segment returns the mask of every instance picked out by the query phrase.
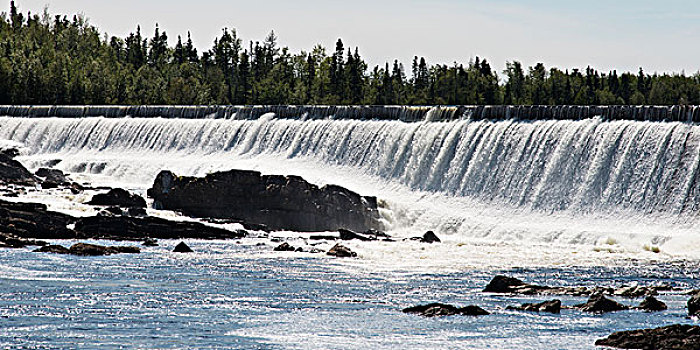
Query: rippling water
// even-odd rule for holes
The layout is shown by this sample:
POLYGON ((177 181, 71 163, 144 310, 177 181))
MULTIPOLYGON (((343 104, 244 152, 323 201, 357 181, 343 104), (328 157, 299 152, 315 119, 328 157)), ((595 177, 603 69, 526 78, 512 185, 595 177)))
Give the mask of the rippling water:
MULTIPOLYGON (((0 348, 54 348, 71 349, 94 348, 124 348, 359 349, 428 348, 494 349, 590 349, 595 340, 615 330, 690 322, 684 318, 686 295, 673 294, 660 296, 670 307, 669 311, 653 314, 636 311, 626 311, 604 315, 591 315, 564 309, 561 315, 524 313, 505 310, 505 306, 546 299, 485 294, 480 291, 495 273, 505 273, 534 282, 553 285, 619 285, 627 283, 656 284, 666 282, 679 287, 690 287, 697 280, 698 264, 676 263, 636 266, 634 260, 616 267, 480 269, 463 272, 434 274, 400 271, 368 273, 356 260, 341 260, 307 254, 272 253, 269 245, 256 245, 267 241, 253 238, 240 241, 188 241, 197 254, 169 253, 177 241, 162 241, 160 247, 144 248, 143 254, 100 257, 80 257, 33 253, 28 250, 0 250, 2 261, 0 303, 0 348), (435 301, 459 304, 479 304, 493 314, 476 318, 461 316, 430 319, 400 313, 403 307, 435 301)), ((584 298, 564 297, 564 305, 584 302, 584 298)), ((617 299, 631 306, 639 301, 617 299)))

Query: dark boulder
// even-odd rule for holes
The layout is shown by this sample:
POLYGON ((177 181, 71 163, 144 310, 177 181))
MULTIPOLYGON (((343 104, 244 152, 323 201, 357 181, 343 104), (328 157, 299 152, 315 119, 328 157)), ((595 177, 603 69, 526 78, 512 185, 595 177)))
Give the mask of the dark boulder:
POLYGON ((296 249, 288 243, 285 242, 281 244, 273 249, 275 251, 295 251, 296 249))
POLYGON ((471 305, 464 307, 457 307, 452 305, 439 303, 432 303, 429 304, 406 308, 401 311, 405 313, 415 314, 426 317, 449 316, 457 315, 476 316, 489 315, 489 312, 477 306, 471 305))
POLYGON ((376 197, 365 197, 342 187, 329 185, 320 188, 307 182, 298 176, 263 176, 257 171, 231 170, 209 174, 204 178, 188 177, 179 177, 168 171, 161 172, 155 180, 152 188, 148 190, 148 195, 153 198, 155 208, 179 211, 188 216, 230 219, 235 219, 248 225, 261 224, 272 230, 289 230, 305 232, 333 231, 344 228, 358 232, 381 228, 376 197))
POLYGON ((493 278, 488 285, 484 288, 483 292, 496 293, 517 293, 518 289, 527 285, 521 280, 516 278, 500 275, 493 278))
POLYGON ((597 313, 604 313, 625 310, 629 309, 629 307, 613 300, 607 298, 601 294, 592 295, 586 303, 573 306, 579 309, 586 312, 597 313))
POLYGON ((73 230, 66 227, 73 222, 76 219, 68 215, 47 210, 47 206, 43 204, 10 202, 0 200, 0 227, 7 233, 22 238, 49 239, 69 239, 82 238, 73 230))
POLYGON ((55 169, 43 168, 39 168, 35 173, 36 176, 42 179, 41 186, 45 189, 56 188, 60 186, 69 186, 70 184, 69 180, 65 174, 61 170, 55 169))
POLYGON ((181 239, 185 238, 208 239, 237 239, 245 236, 245 231, 231 231, 194 222, 182 222, 166 220, 161 218, 151 217, 107 216, 76 218, 75 229, 81 236, 97 239, 128 240, 140 241, 146 238, 167 239, 181 239))
POLYGON ((10 149, 0 152, 0 184, 10 184, 28 186, 34 186, 39 180, 19 162, 13 159, 18 153, 16 149, 10 149))
POLYGON ((348 248, 339 244, 337 244, 331 248, 327 253, 327 255, 338 257, 356 257, 357 255, 358 254, 352 251, 348 248))
POLYGON ((177 244, 173 251, 173 252, 178 253, 190 253, 194 252, 188 245, 183 242, 179 242, 181 243, 177 244))
POLYGON ((146 204, 145 200, 139 196, 120 188, 115 188, 106 193, 96 195, 86 204, 95 205, 108 206, 131 207, 145 208, 146 204))
POLYGON ((678 324, 659 328, 624 331, 614 333, 606 338, 597 340, 595 346, 604 346, 625 349, 662 350, 700 350, 700 326, 686 325, 678 324))
POLYGON ((441 242, 441 241, 433 231, 428 231, 421 237, 420 241, 424 243, 437 243, 441 242))
POLYGON ((687 303, 688 312, 690 316, 700 316, 700 293, 698 293, 691 297, 687 303))
POLYGON ((14 159, 16 157, 20 155, 20 153, 18 149, 13 147, 8 147, 10 148, 0 148, 0 157, 5 157, 10 159, 14 159))
POLYGON ((524 311, 535 312, 545 312, 557 314, 560 313, 562 304, 560 300, 556 299, 555 300, 540 302, 542 303, 525 303, 518 307, 509 306, 507 309, 512 310, 524 311))
POLYGON ((662 311, 667 309, 667 305, 659 300, 652 296, 648 296, 641 302, 639 306, 635 308, 638 309, 651 312, 658 311, 662 311))

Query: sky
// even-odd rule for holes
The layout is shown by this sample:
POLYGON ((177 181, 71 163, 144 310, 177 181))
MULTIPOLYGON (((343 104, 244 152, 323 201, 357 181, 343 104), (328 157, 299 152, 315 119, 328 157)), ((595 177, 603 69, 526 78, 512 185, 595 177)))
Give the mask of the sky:
POLYGON ((477 56, 485 58, 499 71, 505 68, 505 62, 517 60, 529 67, 541 61, 548 67, 555 66, 563 69, 592 67, 604 72, 612 70, 636 72, 642 66, 646 72, 683 72, 690 74, 700 71, 700 0, 588 0, 584 1, 510 0, 343 0, 269 0, 265 1, 213 0, 182 1, 174 0, 16 0, 21 12, 41 12, 46 5, 51 13, 69 14, 82 13, 103 32, 124 37, 141 25, 142 33, 151 36, 157 23, 166 31, 173 45, 178 35, 185 37, 188 29, 198 49, 209 49, 223 27, 235 28, 244 41, 262 41, 271 30, 275 31, 281 45, 289 47, 292 52, 307 51, 319 43, 332 52, 339 37, 347 47, 359 47, 360 53, 371 66, 398 59, 409 69, 413 55, 424 56, 429 63, 451 64, 455 62, 467 62, 477 56))

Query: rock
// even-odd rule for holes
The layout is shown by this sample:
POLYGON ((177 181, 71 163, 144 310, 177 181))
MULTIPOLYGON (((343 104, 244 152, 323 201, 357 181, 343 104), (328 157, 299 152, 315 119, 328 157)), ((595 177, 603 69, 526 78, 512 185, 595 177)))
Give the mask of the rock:
POLYGON ((146 204, 145 200, 139 196, 120 188, 115 188, 104 194, 96 194, 87 204, 93 205, 116 206, 127 208, 128 207, 146 208, 146 204))
POLYGON ((374 229, 370 229, 362 233, 367 236, 381 237, 386 238, 392 238, 387 233, 374 229))
POLYGON ((441 242, 441 240, 437 237, 433 231, 427 231, 422 237, 420 240, 421 242, 426 243, 430 243, 441 242))
POLYGON ((11 248, 22 248, 28 246, 45 246, 49 243, 42 241, 34 240, 22 238, 11 234, 5 233, 0 232, 0 242, 2 245, 2 247, 11 248))
POLYGON ((19 162, 12 159, 20 153, 15 149, 4 149, 0 154, 0 184, 10 184, 28 186, 34 186, 39 180, 19 162))
POLYGON ((687 303, 688 312, 690 316, 700 316, 700 293, 698 293, 691 297, 687 303))
POLYGON ((356 239, 362 241, 373 241, 378 239, 375 237, 366 236, 352 231, 344 229, 339 229, 338 231, 340 234, 340 239, 343 240, 351 240, 356 239))
POLYGON ((433 303, 429 304, 406 308, 402 310, 405 313, 415 314, 426 317, 446 316, 459 315, 475 316, 488 315, 489 312, 477 306, 472 305, 460 308, 452 305, 439 303, 433 303))
POLYGON ((686 325, 675 324, 675 325, 652 329, 646 329, 616 332, 606 338, 597 340, 595 346, 605 346, 626 349, 667 350, 700 350, 700 326, 686 325))
POLYGON ((653 312, 654 311, 662 311, 667 309, 667 305, 659 300, 652 296, 648 296, 641 302, 639 306, 636 307, 636 309, 653 312))
POLYGON ((13 147, 8 147, 10 148, 4 148, 0 149, 0 157, 4 156, 10 159, 14 159, 15 157, 19 156, 20 153, 18 149, 13 147))
POLYGON ((583 311, 587 312, 598 313, 604 313, 625 310, 630 308, 613 300, 607 298, 601 294, 592 295, 587 302, 583 304, 573 306, 583 311))
POLYGON ((527 285, 521 280, 516 278, 500 275, 496 275, 484 289, 483 292, 496 293, 515 293, 521 287, 527 285))
POLYGON ((525 303, 518 307, 509 306, 507 309, 512 310, 524 311, 537 312, 545 312, 557 314, 560 313, 561 307, 562 304, 560 300, 556 299, 555 300, 540 302, 542 303, 525 303))
POLYGON ((141 207, 128 207, 125 214, 129 216, 136 217, 143 217, 148 215, 146 209, 141 207))
POLYGON ((180 253, 189 253, 194 252, 190 247, 183 242, 181 242, 174 248, 173 252, 180 253))
POLYGON ((311 240, 337 240, 339 237, 334 236, 330 235, 312 235, 308 238, 311 240))
POLYGON ((140 253, 140 249, 138 247, 126 246, 106 246, 84 243, 77 243, 68 248, 58 245, 48 245, 34 251, 37 252, 45 252, 61 254, 68 254, 82 256, 99 256, 123 253, 140 253))
POLYGON ((75 182, 70 184, 69 188, 72 194, 79 194, 83 192, 84 191, 84 187, 83 186, 75 182))
POLYGON ((294 247, 289 244, 285 242, 281 244, 273 249, 275 251, 294 251, 296 250, 295 247, 294 247))
POLYGON ((59 245, 47 245, 33 251, 36 252, 43 252, 59 254, 70 254, 70 253, 69 249, 59 245))
POLYGON ((352 251, 348 248, 339 244, 337 244, 331 248, 327 253, 327 255, 329 255, 337 257, 356 257, 357 255, 358 254, 352 251))
POLYGON ((69 179, 67 177, 61 170, 55 169, 43 168, 39 168, 35 173, 36 176, 43 179, 41 186, 45 189, 56 188, 60 186, 66 186, 70 185, 69 179))
POLYGON ((110 247, 92 244, 82 243, 78 243, 73 245, 69 248, 69 253, 74 255, 89 256, 93 256, 108 255, 122 253, 140 253, 140 249, 137 247, 130 247, 116 246, 110 247))
POLYGON ((194 222, 179 221, 171 221, 154 217, 105 216, 76 218, 75 229, 81 236, 96 239, 127 240, 139 241, 146 238, 167 239, 181 239, 185 238, 206 239, 238 239, 245 236, 245 231, 231 231, 194 222))
POLYGON ((82 238, 73 230, 67 228, 68 225, 74 222, 75 218, 65 214, 48 211, 46 205, 34 203, 21 203, 4 201, 0 200, 0 226, 4 232, 22 238, 47 239, 69 239, 82 238))
POLYGON ((342 187, 330 185, 320 188, 296 176, 263 176, 257 171, 231 170, 209 174, 204 178, 188 177, 179 177, 168 171, 161 172, 155 180, 152 188, 148 190, 148 195, 154 199, 154 208, 180 211, 187 216, 237 219, 249 226, 253 224, 261 224, 272 230, 288 230, 304 232, 334 231, 343 228, 358 232, 381 228, 376 197, 365 197, 342 187))
MULTIPOLYGON (((613 294, 616 289, 604 287, 589 288, 583 287, 557 287, 543 286, 525 283, 521 280, 516 278, 499 275, 493 278, 491 282, 485 287, 484 292, 497 293, 505 293, 527 295, 560 295, 583 296, 588 296, 598 294, 613 294)), ((647 291, 654 287, 641 287, 634 290, 637 291, 647 291)))
POLYGON ((142 244, 144 246, 152 247, 157 246, 159 246, 158 241, 152 238, 145 238, 142 244))

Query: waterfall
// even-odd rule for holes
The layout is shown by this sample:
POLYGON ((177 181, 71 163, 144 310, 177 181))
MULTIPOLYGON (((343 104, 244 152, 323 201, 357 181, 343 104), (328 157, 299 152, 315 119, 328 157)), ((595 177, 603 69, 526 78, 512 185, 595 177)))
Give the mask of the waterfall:
POLYGON ((416 190, 550 212, 557 211, 607 212, 625 210, 643 213, 683 214, 697 211, 700 203, 700 189, 697 185, 700 162, 700 127, 691 123, 593 119, 571 120, 497 120, 465 118, 447 121, 409 123, 395 120, 319 119, 306 120, 278 118, 269 114, 258 119, 74 118, 0 118, 0 138, 23 143, 28 149, 27 154, 59 158, 100 158, 99 164, 90 165, 91 169, 72 168, 66 170, 101 172, 116 161, 136 172, 150 161, 181 157, 224 160, 271 155, 290 160, 302 159, 333 166, 347 167, 416 190))

